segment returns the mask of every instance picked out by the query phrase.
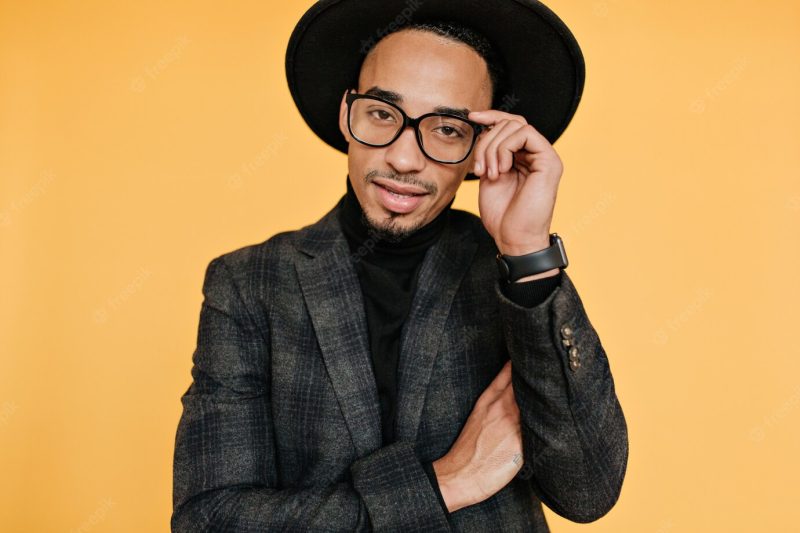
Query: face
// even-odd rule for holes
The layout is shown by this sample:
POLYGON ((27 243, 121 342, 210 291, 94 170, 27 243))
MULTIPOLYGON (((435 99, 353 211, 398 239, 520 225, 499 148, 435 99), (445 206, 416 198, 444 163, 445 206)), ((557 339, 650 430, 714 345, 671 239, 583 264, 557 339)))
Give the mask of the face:
MULTIPOLYGON (((462 162, 455 164, 440 163, 426 157, 417 143, 413 128, 406 128, 393 143, 385 147, 367 147, 351 137, 347 124, 347 106, 344 93, 341 103, 339 122, 340 130, 349 143, 348 156, 349 179, 370 226, 383 239, 394 241, 404 238, 431 221, 451 202, 468 171, 472 168, 473 152, 462 162), (388 188, 407 193, 422 193, 417 196, 401 197, 389 192, 388 188)), ((428 32, 408 29, 393 33, 381 40, 366 58, 361 68, 357 92, 364 94, 376 89, 393 92, 399 97, 394 103, 412 117, 435 111, 435 107, 444 106, 468 111, 490 109, 492 96, 491 83, 486 63, 471 47, 428 32)))

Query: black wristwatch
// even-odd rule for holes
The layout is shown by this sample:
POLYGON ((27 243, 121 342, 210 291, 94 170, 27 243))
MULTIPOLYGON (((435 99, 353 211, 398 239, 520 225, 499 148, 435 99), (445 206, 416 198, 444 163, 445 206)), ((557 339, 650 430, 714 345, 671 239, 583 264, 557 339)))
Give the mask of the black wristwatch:
POLYGON ((556 233, 550 233, 550 247, 532 253, 519 256, 504 255, 498 252, 496 259, 501 281, 513 282, 523 277, 541 273, 556 268, 565 268, 569 265, 562 240, 556 233))

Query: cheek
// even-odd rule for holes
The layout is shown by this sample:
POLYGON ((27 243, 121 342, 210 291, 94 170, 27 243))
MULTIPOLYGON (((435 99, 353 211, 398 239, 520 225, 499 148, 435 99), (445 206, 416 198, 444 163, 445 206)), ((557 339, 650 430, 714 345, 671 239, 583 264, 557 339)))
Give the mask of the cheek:
POLYGON ((371 170, 376 170, 380 171, 385 167, 381 165, 381 157, 380 150, 371 148, 360 144, 356 141, 352 141, 349 145, 348 150, 348 166, 351 172, 362 178, 371 170))
POLYGON ((448 174, 442 178, 439 182, 435 204, 432 208, 437 211, 444 208, 456 194, 461 182, 460 173, 456 173, 454 174, 448 174))
POLYGON ((449 175, 445 187, 449 196, 453 196, 460 186, 463 181, 469 166, 467 163, 469 160, 457 165, 453 165, 452 171, 449 175))
POLYGON ((348 149, 348 168, 350 175, 359 179, 362 179, 364 174, 362 158, 358 148, 351 142, 348 149))

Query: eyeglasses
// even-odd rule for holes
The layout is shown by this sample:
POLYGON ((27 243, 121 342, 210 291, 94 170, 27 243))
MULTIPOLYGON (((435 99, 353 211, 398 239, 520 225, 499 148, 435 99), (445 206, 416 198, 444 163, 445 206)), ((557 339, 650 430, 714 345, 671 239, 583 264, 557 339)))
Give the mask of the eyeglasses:
POLYGON ((399 107, 392 103, 372 95, 349 93, 345 96, 348 107, 348 128, 352 136, 360 143, 374 147, 384 147, 394 142, 408 126, 414 128, 418 145, 423 153, 432 160, 442 163, 455 164, 465 160, 473 148, 478 136, 485 126, 456 115, 445 113, 427 113, 412 119, 399 107))

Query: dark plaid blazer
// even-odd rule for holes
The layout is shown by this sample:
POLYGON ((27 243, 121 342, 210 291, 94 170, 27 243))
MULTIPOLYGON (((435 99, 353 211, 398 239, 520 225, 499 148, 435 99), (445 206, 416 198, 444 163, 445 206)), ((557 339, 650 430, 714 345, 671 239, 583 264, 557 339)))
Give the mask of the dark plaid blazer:
POLYGON ((604 515, 617 502, 626 469, 628 451, 627 426, 616 394, 607 356, 566 271, 559 286, 539 305, 528 309, 509 300, 499 286, 495 262, 496 246, 477 215, 452 208, 441 238, 429 248, 420 269, 418 287, 401 334, 401 352, 398 367, 397 442, 383 447, 378 397, 371 362, 364 305, 350 250, 338 222, 339 203, 318 221, 299 230, 279 233, 262 243, 246 246, 212 259, 205 273, 197 343, 191 371, 193 381, 181 398, 183 409, 175 440, 172 530, 176 532, 353 531, 548 531, 541 504, 575 522, 590 522, 604 515), (524 463, 516 477, 489 499, 448 514, 443 510, 421 463, 444 456, 459 434, 476 400, 510 357, 512 361, 512 383, 521 418, 524 463))

